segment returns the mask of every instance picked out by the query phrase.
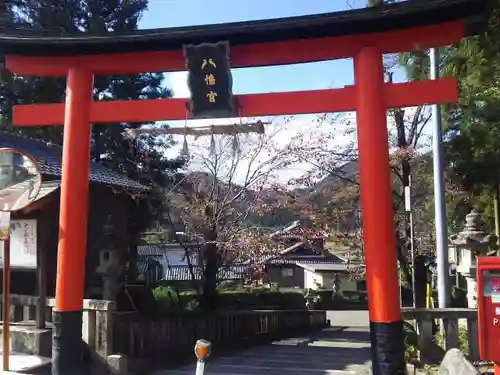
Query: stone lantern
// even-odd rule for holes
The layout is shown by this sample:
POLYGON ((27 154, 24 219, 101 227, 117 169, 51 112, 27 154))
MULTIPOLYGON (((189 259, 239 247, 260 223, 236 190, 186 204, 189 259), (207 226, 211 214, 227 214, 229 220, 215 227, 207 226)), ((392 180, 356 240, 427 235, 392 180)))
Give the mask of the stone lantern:
POLYGON ((121 252, 115 248, 113 238, 114 228, 111 222, 110 217, 107 222, 103 227, 104 236, 103 247, 100 251, 99 256, 99 264, 95 272, 102 277, 102 298, 105 300, 115 301, 117 295, 122 288, 123 284, 121 280, 125 270, 125 266, 123 265, 121 252))
POLYGON ((477 308, 477 295, 476 264, 477 256, 482 255, 487 255, 489 250, 495 246, 497 240, 496 236, 488 234, 482 230, 480 215, 473 210, 466 216, 466 220, 465 228, 458 234, 450 236, 450 241, 455 252, 454 256, 457 266, 456 271, 460 274, 465 277, 467 285, 467 299, 469 308, 477 308))

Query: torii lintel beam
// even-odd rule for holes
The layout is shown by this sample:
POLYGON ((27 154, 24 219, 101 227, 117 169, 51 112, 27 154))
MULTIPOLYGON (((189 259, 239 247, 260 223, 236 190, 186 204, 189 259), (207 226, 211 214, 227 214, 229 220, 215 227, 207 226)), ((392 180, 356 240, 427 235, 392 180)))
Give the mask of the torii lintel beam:
MULTIPOLYGON (((237 97, 241 117, 252 117, 354 111, 356 107, 356 86, 349 86, 344 88, 337 89, 242 95, 237 97)), ((90 105, 89 123, 140 122, 185 120, 188 99, 158 99, 156 100, 109 101, 95 101, 90 105)), ((458 97, 457 84, 455 78, 446 78, 441 80, 393 84, 387 83, 384 87, 386 108, 396 108, 438 103, 452 103, 457 101, 458 97)), ((14 107, 13 120, 16 126, 62 125, 64 121, 64 103, 42 104, 20 105, 14 107)))

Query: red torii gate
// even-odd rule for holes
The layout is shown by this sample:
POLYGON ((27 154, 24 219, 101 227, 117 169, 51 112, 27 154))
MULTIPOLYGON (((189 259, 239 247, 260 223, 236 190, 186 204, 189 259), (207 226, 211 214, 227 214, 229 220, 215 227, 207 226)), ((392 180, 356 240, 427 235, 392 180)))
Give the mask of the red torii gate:
POLYGON ((66 103, 14 106, 14 123, 18 126, 65 125, 64 137, 56 300, 54 319, 54 372, 60 375, 76 374, 75 365, 80 360, 81 320, 86 246, 90 137, 90 123, 137 122, 185 119, 188 101, 183 99, 101 102, 92 100, 93 74, 130 74, 147 72, 180 71, 186 68, 181 46, 188 44, 226 40, 231 44, 231 63, 233 68, 301 63, 354 57, 355 86, 338 89, 244 95, 238 96, 241 117, 356 111, 357 117, 364 241, 370 316, 373 368, 374 375, 399 375, 405 372, 402 321, 400 308, 394 220, 391 193, 391 173, 388 161, 388 140, 386 110, 391 108, 455 102, 458 96, 455 78, 396 84, 384 83, 382 55, 454 44, 459 42, 467 33, 471 34, 486 15, 491 0, 416 0, 406 3, 354 11, 272 20, 182 28, 139 31, 131 35, 100 35, 44 36, 23 32, 0 36, 0 48, 6 55, 6 67, 13 73, 35 76, 67 76, 67 90, 66 103))

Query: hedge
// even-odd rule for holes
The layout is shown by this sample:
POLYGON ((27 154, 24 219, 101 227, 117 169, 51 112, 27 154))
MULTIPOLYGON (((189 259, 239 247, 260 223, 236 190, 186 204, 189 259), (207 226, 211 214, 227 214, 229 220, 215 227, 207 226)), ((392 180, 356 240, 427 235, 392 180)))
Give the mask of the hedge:
POLYGON ((313 292, 320 297, 318 302, 315 307, 316 309, 323 310, 347 310, 368 309, 367 296, 366 292, 358 291, 359 292, 351 291, 343 291, 343 299, 334 298, 333 290, 318 290, 313 292))
MULTIPOLYGON (((251 292, 233 291, 220 291, 218 295, 218 308, 225 310, 296 310, 305 309, 305 302, 303 294, 301 290, 297 291, 286 292, 268 291, 255 291, 251 292)), ((163 310, 192 310, 197 306, 196 294, 192 292, 187 292, 177 293, 172 289, 167 286, 159 286, 154 291, 154 295, 157 302, 163 310)))

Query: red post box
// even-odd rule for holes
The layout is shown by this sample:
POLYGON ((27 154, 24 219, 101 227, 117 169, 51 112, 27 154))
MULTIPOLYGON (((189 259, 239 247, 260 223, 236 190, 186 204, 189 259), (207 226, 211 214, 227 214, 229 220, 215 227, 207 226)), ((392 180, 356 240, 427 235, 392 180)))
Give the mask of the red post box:
POLYGON ((491 361, 495 363, 495 374, 500 375, 500 277, 500 257, 478 257, 477 266, 477 286, 478 308, 478 323, 480 354, 481 360, 491 361))

